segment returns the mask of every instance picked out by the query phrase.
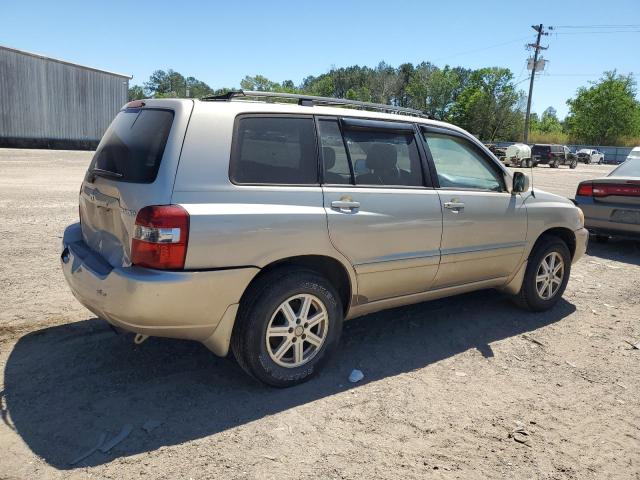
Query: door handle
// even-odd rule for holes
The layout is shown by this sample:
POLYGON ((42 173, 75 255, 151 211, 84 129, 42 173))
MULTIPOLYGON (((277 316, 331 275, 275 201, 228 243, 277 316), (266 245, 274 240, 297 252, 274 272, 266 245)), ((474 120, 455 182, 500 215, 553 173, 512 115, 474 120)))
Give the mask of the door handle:
POLYGON ((335 200, 331 202, 331 207, 343 211, 352 211, 360 207, 360 203, 356 201, 335 200))
POLYGON ((458 213, 462 210, 464 209, 465 204, 461 202, 445 202, 444 204, 444 208, 452 210, 454 213, 458 213))

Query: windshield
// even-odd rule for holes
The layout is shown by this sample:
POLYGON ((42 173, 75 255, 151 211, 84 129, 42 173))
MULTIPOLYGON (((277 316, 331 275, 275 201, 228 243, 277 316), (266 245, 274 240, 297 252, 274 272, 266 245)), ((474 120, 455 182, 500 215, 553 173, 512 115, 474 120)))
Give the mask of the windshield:
POLYGON ((637 152, 639 155, 638 157, 631 157, 626 161, 614 170, 609 176, 620 177, 640 177, 640 157, 640 152, 637 152))
POLYGON ((170 110, 131 108, 120 111, 101 140, 89 168, 89 175, 95 169, 94 173, 119 181, 138 183, 150 183, 155 181, 173 120, 174 113, 170 110))

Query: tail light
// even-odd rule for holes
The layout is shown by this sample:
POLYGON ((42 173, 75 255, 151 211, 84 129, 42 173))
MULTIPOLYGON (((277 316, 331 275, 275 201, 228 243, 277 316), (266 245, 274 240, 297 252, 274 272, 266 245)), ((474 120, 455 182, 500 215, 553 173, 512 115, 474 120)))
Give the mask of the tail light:
POLYGON ((593 185, 593 197, 616 196, 627 196, 640 197, 640 185, 636 185, 630 184, 631 185, 621 184, 601 184, 597 185, 593 185))
POLYGON ((133 238, 131 255, 133 264, 150 268, 170 270, 183 269, 188 245, 189 225, 189 213, 179 205, 163 205, 161 206, 148 206, 139 211, 136 218, 133 238))
POLYGON ((593 185, 590 183, 580 183, 578 187, 576 196, 593 196, 593 185))
POLYGON ((640 184, 597 184, 585 183, 578 186, 577 195, 597 197, 617 196, 640 197, 640 184))

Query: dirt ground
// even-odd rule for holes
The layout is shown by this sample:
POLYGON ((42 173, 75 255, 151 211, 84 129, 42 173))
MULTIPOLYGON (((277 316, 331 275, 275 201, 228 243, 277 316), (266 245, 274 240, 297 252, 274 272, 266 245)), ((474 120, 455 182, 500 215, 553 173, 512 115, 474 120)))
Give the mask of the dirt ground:
MULTIPOLYGON (((534 315, 517 310, 503 294, 487 291, 383 312, 346 323, 340 352, 320 377, 287 391, 267 388, 245 377, 231 359, 219 359, 197 343, 155 338, 135 347, 131 335, 118 335, 75 301, 65 285, 58 262, 62 229, 77 218, 77 193, 91 153, 51 151, 0 150, 0 366, 2 373, 0 388, 0 478, 201 478, 330 479, 381 478, 640 479, 640 352, 627 342, 640 343, 640 248, 631 241, 613 241, 606 245, 591 244, 587 254, 574 268, 564 299, 550 312, 534 315), (115 437, 123 430, 127 437, 106 453, 96 452, 74 465, 73 460, 105 438, 115 437), (366 375, 359 384, 350 384, 346 378, 355 367, 366 375)), ((603 175, 613 167, 579 165, 576 170, 535 168, 534 186, 572 197, 580 180, 603 175)))

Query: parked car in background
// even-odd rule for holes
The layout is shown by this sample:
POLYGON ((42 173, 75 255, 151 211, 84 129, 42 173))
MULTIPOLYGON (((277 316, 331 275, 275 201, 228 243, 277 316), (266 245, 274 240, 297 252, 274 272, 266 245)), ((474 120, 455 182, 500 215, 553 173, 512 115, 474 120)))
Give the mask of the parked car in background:
POLYGON ((575 199, 577 206, 584 212, 586 228, 592 233, 596 235, 596 240, 602 242, 607 241, 611 235, 617 235, 640 238, 640 150, 639 155, 631 157, 605 177, 581 182, 578 187, 575 199))
POLYGON ((536 166, 540 164, 545 164, 552 168, 557 168, 561 165, 566 165, 573 169, 575 169, 577 165, 577 158, 575 154, 573 154, 567 146, 546 144, 535 144, 532 148, 533 166, 536 166))
POLYGON ((604 154, 598 150, 592 149, 580 149, 576 154, 578 161, 582 162, 586 164, 600 164, 604 163, 604 154))
MULTIPOLYGON (((560 300, 569 279, 572 264, 584 254, 588 237, 581 212, 570 200, 538 190, 532 195, 526 174, 507 170, 474 136, 455 126, 422 118, 421 112, 393 107, 397 113, 382 113, 377 105, 326 98, 259 92, 239 92, 206 99, 152 99, 128 103, 116 116, 99 145, 82 182, 79 197, 79 221, 65 230, 60 261, 67 282, 76 298, 99 317, 120 328, 137 333, 138 344, 151 335, 197 340, 222 357, 231 350, 242 368, 258 380, 283 388, 311 378, 338 347, 343 321, 386 309, 481 289, 496 288, 512 295, 517 304, 534 312, 550 309, 560 300), (298 99, 298 104, 232 100, 236 97, 298 99), (339 104, 371 110, 326 106, 339 104)), ((500 301, 489 294, 486 301, 500 301)))
POLYGON ((495 155, 499 160, 503 161, 505 154, 506 148, 497 146, 496 144, 490 143, 485 143, 485 145, 489 151, 495 155))
POLYGON ((628 155, 626 159, 626 160, 635 159, 640 159, 640 146, 636 146, 638 147, 634 147, 628 155))
POLYGON ((527 168, 533 167, 532 152, 530 145, 520 143, 512 144, 506 149, 503 161, 505 165, 509 166, 527 168))

